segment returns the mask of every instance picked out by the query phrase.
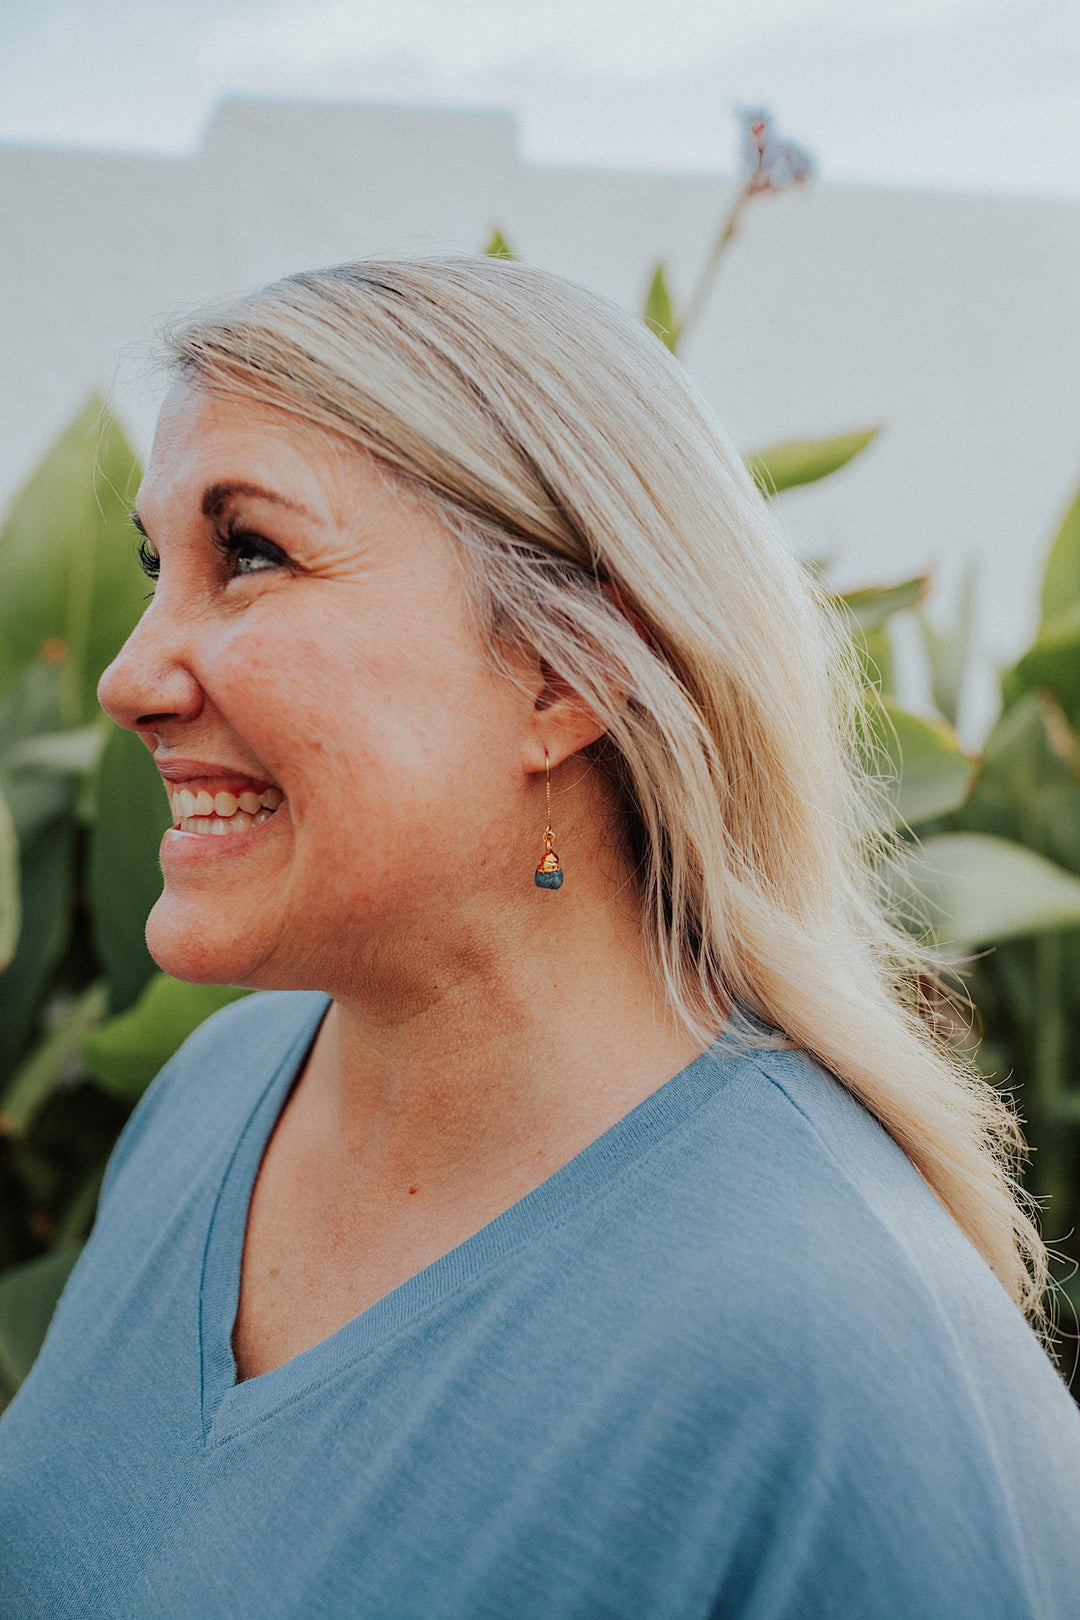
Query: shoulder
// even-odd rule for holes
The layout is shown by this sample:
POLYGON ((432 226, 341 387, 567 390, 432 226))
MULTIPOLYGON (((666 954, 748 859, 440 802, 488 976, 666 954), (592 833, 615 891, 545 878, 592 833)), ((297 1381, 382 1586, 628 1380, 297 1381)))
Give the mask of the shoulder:
POLYGON ((813 1281, 812 1299, 828 1288, 874 1292, 875 1281, 907 1277, 913 1287, 922 1289, 945 1253, 990 1272, 902 1148, 854 1094, 809 1054, 801 1049, 733 1045, 709 1053, 718 1081, 711 1107, 702 1110, 699 1124, 682 1148, 692 1162, 697 1186, 714 1191, 713 1218, 723 1215, 725 1266, 731 1265, 733 1246, 767 1265, 788 1290, 798 1290, 800 1279, 813 1281))
POLYGON ((904 1236, 911 1222, 939 1216, 937 1238, 951 1244, 960 1233, 902 1149, 852 1093, 803 1050, 749 1047, 735 1042, 714 1046, 686 1075, 699 1071, 698 1097, 692 1110, 658 1143, 645 1172, 671 1210, 672 1225, 689 1240, 677 1248, 695 1268, 714 1262, 728 1276, 767 1267, 775 1289, 789 1294, 812 1282, 814 1298, 830 1282, 839 1289, 869 1282, 887 1260, 891 1272, 911 1253, 904 1236))
MULTIPOLYGON (((626 1294, 639 1299, 631 1352, 650 1371, 646 1384, 707 1455, 703 1478, 721 1524, 731 1492, 742 1493, 750 1523, 785 1515, 782 1558, 748 1558, 745 1575, 754 1588, 791 1582, 790 1605, 774 1612, 802 1614, 799 1595, 820 1586, 824 1560, 834 1569, 833 1613, 963 1613, 964 1594, 985 1597, 987 1615, 1075 1612, 1037 1604, 1040 1583, 1080 1599, 1080 1553, 1073 1554, 1068 1526, 1080 1511, 1080 1417, 1062 1379, 992 1272, 888 1133, 848 1090, 803 1051, 716 1052, 716 1085, 711 1098, 649 1165, 655 1187, 646 1218, 658 1260, 647 1278, 639 1270, 626 1294), (865 1565, 865 1549, 874 1548, 874 1579, 865 1565), (882 1607, 860 1607, 873 1589, 882 1607)), ((748 1598, 736 1581, 726 1598, 748 1598)))
POLYGON ((803 1051, 717 1050, 708 1059, 713 1068, 710 1097, 650 1154, 619 1223, 629 1219, 624 1254, 629 1289, 658 1302, 655 1317, 642 1306, 642 1335, 654 1334, 658 1353, 674 1355, 702 1400, 717 1389, 717 1346, 722 1347, 726 1402, 733 1392, 788 1412, 813 1408, 818 1420, 912 1433, 946 1420, 951 1410, 1003 1411, 1002 1378, 1013 1380, 1017 1415, 1042 1411, 1070 1426, 1073 1442, 1080 1441, 1080 1418, 1049 1358, 993 1273, 896 1142, 851 1092, 803 1051))
POLYGON ((198 1149, 203 1141, 218 1139, 247 1114, 255 1095, 292 1052, 298 1060, 313 1037, 329 1001, 321 992, 257 992, 227 1005, 206 1019, 184 1042, 154 1078, 126 1122, 108 1162, 99 1202, 100 1208, 134 1157, 158 1144, 189 1143, 198 1149))

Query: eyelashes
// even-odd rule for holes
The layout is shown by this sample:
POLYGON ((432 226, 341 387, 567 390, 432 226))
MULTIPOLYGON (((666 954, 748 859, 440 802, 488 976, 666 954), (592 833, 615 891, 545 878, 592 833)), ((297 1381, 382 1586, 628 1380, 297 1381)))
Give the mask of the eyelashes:
POLYGON ((230 525, 225 532, 214 531, 213 544, 231 565, 234 574, 243 575, 289 565, 289 559, 280 547, 257 533, 235 528, 230 525))
POLYGON ((137 553, 139 565, 145 575, 152 580, 156 580, 160 572, 160 559, 150 546, 148 539, 144 536, 140 539, 137 549, 137 553))
MULTIPOLYGON (((276 544, 253 532, 230 527, 226 532, 215 531, 212 537, 213 546, 228 563, 231 576, 242 576, 271 569, 290 566, 289 558, 276 544)), ((137 545, 137 557, 140 568, 149 579, 156 581, 160 574, 160 559, 144 534, 137 545)))

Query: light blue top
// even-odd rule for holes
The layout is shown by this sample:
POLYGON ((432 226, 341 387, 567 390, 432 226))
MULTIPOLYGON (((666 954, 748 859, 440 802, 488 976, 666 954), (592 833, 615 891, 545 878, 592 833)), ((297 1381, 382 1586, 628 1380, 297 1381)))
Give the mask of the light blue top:
POLYGON ((757 1052, 726 1036, 510 1209, 310 1350, 239 1385, 231 1348, 246 1213, 261 1153, 328 1002, 321 994, 277 993, 248 998, 215 1015, 161 1073, 132 1116, 112 1156, 95 1230, 69 1281, 36 1366, 0 1422, 0 1615, 6 1620, 325 1620, 691 1620, 1076 1620, 1080 1613, 1080 1412, 1015 1307, 898 1147, 841 1085, 800 1052, 757 1052))

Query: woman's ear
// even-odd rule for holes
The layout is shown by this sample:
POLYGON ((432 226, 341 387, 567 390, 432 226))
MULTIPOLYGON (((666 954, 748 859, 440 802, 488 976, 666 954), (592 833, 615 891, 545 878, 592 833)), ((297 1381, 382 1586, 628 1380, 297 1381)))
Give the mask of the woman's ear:
POLYGON ((541 660, 539 665, 542 683, 534 702, 528 765, 532 770, 544 770, 546 752, 553 767, 598 739, 607 729, 606 723, 589 707, 579 693, 545 661, 541 660))
MULTIPOLYGON (((585 701, 572 685, 541 658, 537 667, 539 682, 534 704, 528 769, 543 770, 545 749, 553 766, 596 741, 608 730, 607 725, 585 701)), ((629 604, 619 587, 608 580, 600 583, 601 590, 646 646, 652 645, 652 638, 642 618, 629 604)))

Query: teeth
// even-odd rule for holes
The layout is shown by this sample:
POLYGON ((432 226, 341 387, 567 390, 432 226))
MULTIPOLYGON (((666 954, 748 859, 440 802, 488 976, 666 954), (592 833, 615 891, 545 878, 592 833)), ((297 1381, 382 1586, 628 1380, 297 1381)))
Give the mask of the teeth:
POLYGON ((274 787, 259 794, 249 791, 237 796, 225 790, 212 796, 205 789, 196 794, 187 789, 181 789, 169 794, 174 823, 183 831, 215 836, 220 836, 248 830, 265 822, 283 802, 285 796, 274 787))
POLYGON ((216 836, 229 835, 249 830, 263 820, 268 819, 272 813, 262 808, 253 818, 241 812, 230 818, 193 816, 182 818, 178 824, 181 831, 216 836))
POLYGON ((197 816, 192 816, 183 819, 180 824, 181 830, 203 834, 210 832, 212 822, 212 818, 197 816))

